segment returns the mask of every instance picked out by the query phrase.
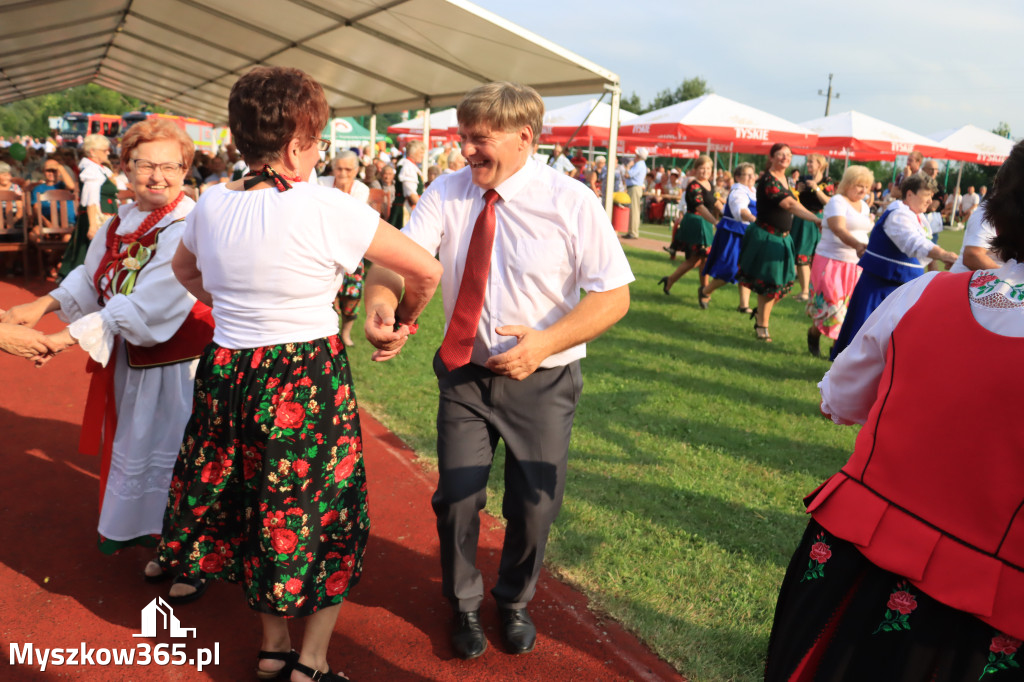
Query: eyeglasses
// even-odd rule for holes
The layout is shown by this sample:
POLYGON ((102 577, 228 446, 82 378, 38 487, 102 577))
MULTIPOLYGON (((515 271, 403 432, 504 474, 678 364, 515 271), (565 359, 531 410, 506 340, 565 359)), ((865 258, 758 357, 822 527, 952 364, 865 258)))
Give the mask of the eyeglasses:
POLYGON ((325 152, 329 150, 331 146, 331 141, 327 139, 319 138, 311 138, 317 141, 317 148, 319 152, 325 152))
POLYGON ((169 162, 157 164, 147 160, 141 159, 132 159, 135 166, 136 174, 143 177, 152 175, 155 169, 159 168, 161 172, 164 176, 173 177, 181 174, 184 170, 184 165, 176 162, 169 162))

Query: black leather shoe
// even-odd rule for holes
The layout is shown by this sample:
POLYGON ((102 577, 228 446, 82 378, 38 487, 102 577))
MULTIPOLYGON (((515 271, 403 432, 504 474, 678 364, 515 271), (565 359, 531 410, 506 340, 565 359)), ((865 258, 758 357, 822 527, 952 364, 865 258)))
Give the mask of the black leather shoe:
POLYGON ((466 660, 475 659, 484 653, 487 647, 487 641, 479 620, 479 610, 467 612, 457 612, 456 617, 456 626, 452 636, 453 647, 458 656, 466 660))
POLYGON ((520 654, 527 653, 533 650, 536 640, 536 628, 533 623, 526 608, 513 609, 509 608, 499 608, 502 625, 502 633, 504 642, 509 652, 513 654, 520 654))

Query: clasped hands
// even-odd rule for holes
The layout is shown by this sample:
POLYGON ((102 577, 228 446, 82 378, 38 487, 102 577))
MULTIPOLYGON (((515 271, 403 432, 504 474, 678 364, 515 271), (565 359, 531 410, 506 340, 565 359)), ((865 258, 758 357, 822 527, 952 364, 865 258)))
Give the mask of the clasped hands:
MULTIPOLYGON (((509 325, 495 328, 497 335, 517 337, 517 344, 507 351, 490 357, 484 366, 496 374, 509 377, 515 380, 522 380, 531 375, 550 354, 545 343, 546 335, 543 330, 536 330, 523 325, 509 325)), ((372 311, 368 311, 365 327, 366 337, 377 350, 371 355, 373 361, 380 362, 387 361, 399 354, 410 334, 408 326, 403 324, 395 327, 395 311, 385 306, 376 306, 372 311)))
POLYGON ((67 328, 50 336, 33 328, 38 319, 33 319, 23 310, 24 306, 17 306, 9 310, 0 309, 0 350, 32 361, 38 366, 42 366, 59 352, 76 343, 67 328))

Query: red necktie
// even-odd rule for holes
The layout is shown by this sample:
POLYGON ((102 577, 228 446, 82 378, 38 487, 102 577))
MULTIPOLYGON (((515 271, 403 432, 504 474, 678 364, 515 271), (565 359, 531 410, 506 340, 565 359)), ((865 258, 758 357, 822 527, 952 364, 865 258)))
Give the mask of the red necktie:
POLYGON ((494 204, 500 197, 493 188, 484 193, 485 207, 477 217, 466 255, 465 265, 458 295, 451 319, 439 352, 441 360, 450 372, 469 363, 476 333, 482 311, 486 284, 488 276, 495 229, 495 213, 494 204))

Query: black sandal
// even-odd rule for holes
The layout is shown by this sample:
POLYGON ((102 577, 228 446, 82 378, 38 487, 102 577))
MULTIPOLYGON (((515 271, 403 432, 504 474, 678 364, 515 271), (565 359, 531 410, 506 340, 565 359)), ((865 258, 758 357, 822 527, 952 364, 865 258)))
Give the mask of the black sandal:
MULTIPOLYGON (((144 567, 143 576, 145 581, 152 584, 157 584, 165 581, 173 576, 173 572, 169 570, 163 569, 161 566, 161 573, 154 575, 150 575, 146 573, 144 567)), ((148 568, 149 563, 156 563, 159 567, 159 563, 154 560, 151 560, 147 565, 148 568)))
POLYGON ((757 340, 768 343, 772 343, 772 337, 771 337, 767 326, 760 326, 755 323, 755 332, 757 340))
POLYGON ((294 650, 287 652, 279 652, 260 650, 257 657, 256 677, 261 680, 270 680, 287 679, 298 660, 298 653, 294 650), (258 664, 260 660, 277 660, 284 661, 285 665, 280 669, 273 671, 261 669, 258 664))
POLYGON ((333 673, 329 668, 326 673, 309 667, 296 661, 293 666, 293 670, 297 671, 309 677, 315 682, 351 682, 351 679, 343 674, 333 673))
POLYGON ((711 297, 704 294, 704 286, 699 284, 698 289, 698 303, 701 309, 706 310, 709 308, 711 297))
POLYGON ((180 605, 190 603, 200 598, 205 592, 209 585, 209 581, 201 578, 193 578, 182 576, 177 576, 172 583, 172 587, 178 584, 185 584, 193 587, 196 591, 180 596, 175 596, 167 595, 166 600, 169 604, 180 605))
POLYGON ((815 334, 813 330, 809 328, 807 335, 807 344, 809 353, 813 356, 818 358, 822 357, 820 350, 820 334, 815 334))
POLYGON ((657 283, 662 286, 665 295, 670 295, 670 291, 668 283, 668 277, 662 277, 657 283))
POLYGON ((744 307, 739 305, 736 310, 740 313, 745 314, 753 314, 755 310, 748 306, 744 307))

